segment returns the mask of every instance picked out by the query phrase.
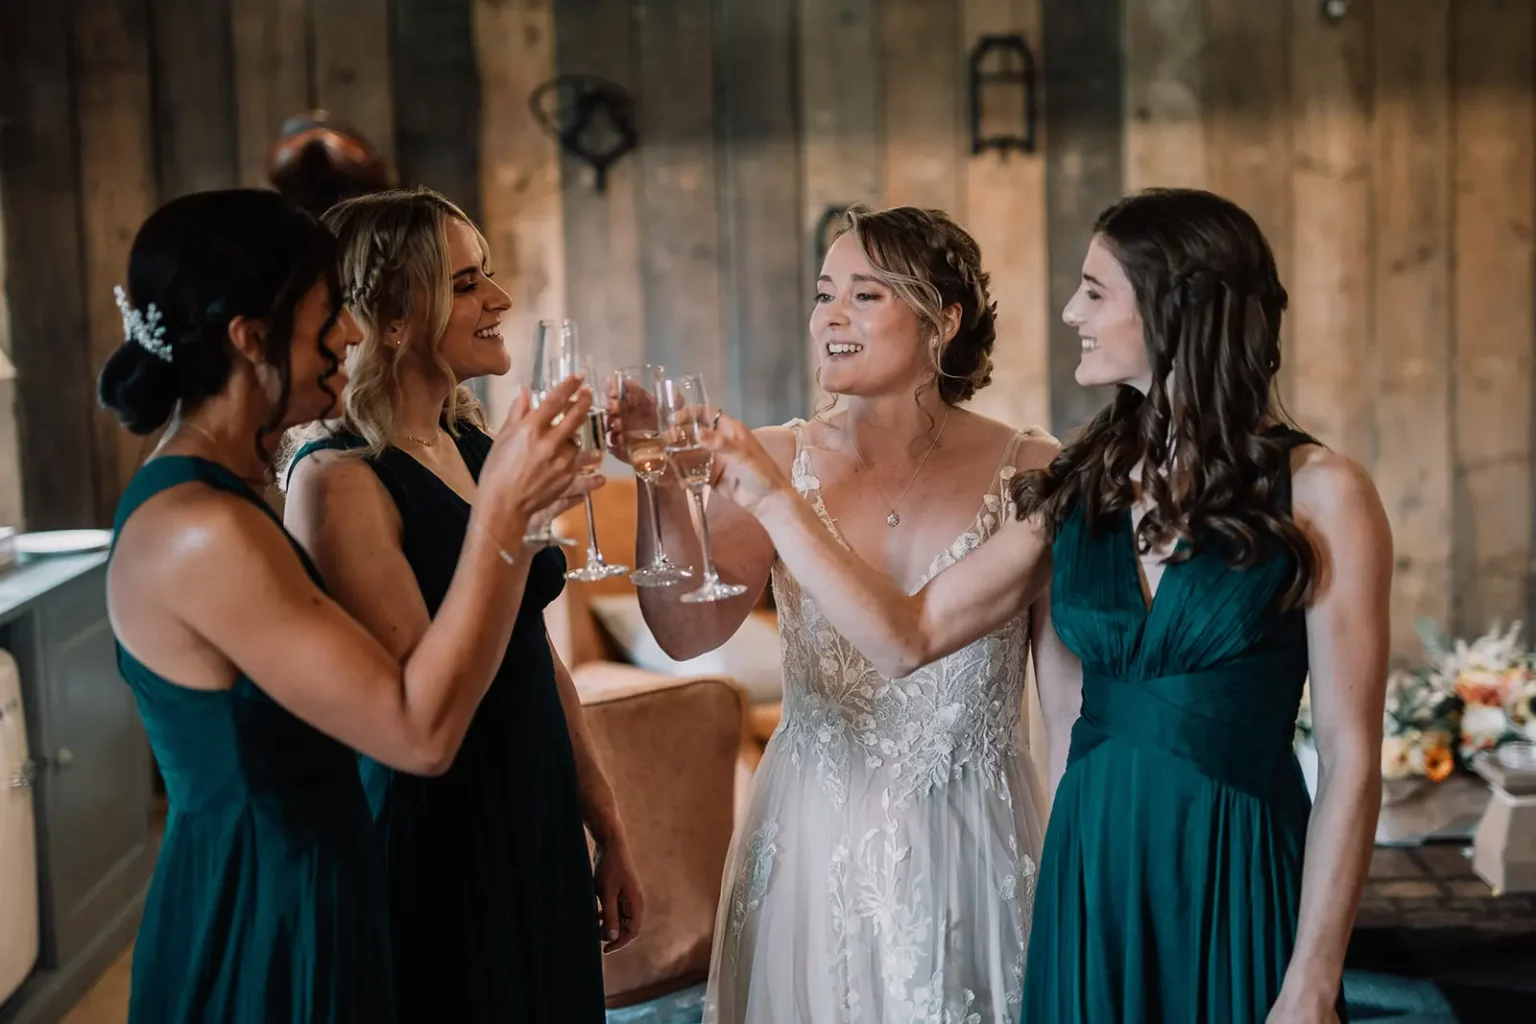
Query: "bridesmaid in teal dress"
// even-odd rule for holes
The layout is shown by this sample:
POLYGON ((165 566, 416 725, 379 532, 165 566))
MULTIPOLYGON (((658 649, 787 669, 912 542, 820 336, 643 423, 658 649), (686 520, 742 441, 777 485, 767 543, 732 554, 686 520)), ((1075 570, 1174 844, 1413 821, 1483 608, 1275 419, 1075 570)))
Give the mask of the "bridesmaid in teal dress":
MULTIPOLYGON (((365 757, 361 766, 385 853, 392 940, 400 963, 390 980, 403 1019, 471 1024, 600 1024, 605 1017, 600 915, 610 950, 626 945, 640 927, 643 903, 614 799, 587 736, 574 683, 550 645, 542 614, 566 584, 561 551, 519 542, 517 570, 527 577, 522 609, 492 684, 450 769, 429 779, 365 757), (595 879, 583 825, 590 827, 599 854, 595 879)), ((485 242, 461 210, 436 193, 423 190, 380 192, 343 202, 324 215, 343 248, 343 276, 363 332, 339 423, 318 430, 292 461, 285 519, 316 561, 335 598, 394 653, 408 652, 448 609, 469 513, 485 500, 483 463, 492 443, 473 395, 458 382, 511 368, 501 323, 511 301, 491 275, 485 242)), ((565 503, 602 481, 582 477, 565 503)))
POLYGON ((383 872, 352 749, 413 772, 439 770, 456 752, 513 627, 520 586, 499 555, 525 531, 529 514, 568 488, 576 470, 569 430, 549 424, 554 408, 528 414, 524 402, 487 458, 481 488, 494 495, 477 508, 448 613, 402 664, 327 597, 310 562, 253 488, 266 484, 279 431, 327 414, 344 382, 338 356, 359 337, 355 321, 341 309, 335 240, 318 222, 271 191, 235 190, 188 195, 163 206, 140 228, 130 255, 127 289, 119 292, 126 338, 100 373, 100 399, 137 435, 167 429, 154 454, 129 483, 117 512, 107 594, 122 675, 134 690, 170 803, 160 853, 134 951, 129 1018, 135 1024, 388 1023, 399 1019, 386 979, 393 971, 383 872))
POLYGON ((723 458, 721 490, 759 515, 795 575, 840 629, 896 677, 966 644, 1017 611, 1049 581, 1053 624, 1082 667, 1081 695, 1041 694, 1054 744, 1073 717, 1068 765, 1054 795, 1036 892, 1022 1015, 1025 1024, 1193 1022, 1325 1022, 1343 1019, 1342 964, 1372 846, 1380 793, 1380 750, 1386 667, 1392 539, 1375 488, 1360 466, 1282 423, 1271 402, 1285 297, 1269 247, 1252 218, 1228 201, 1198 190, 1157 190, 1125 198, 1100 215, 1066 319, 1081 338, 1080 385, 1119 387, 1115 398, 1043 472, 1022 475, 1015 490, 1018 519, 988 541, 988 559, 966 559, 911 597, 895 593, 836 547, 785 496, 792 493, 738 424, 725 420, 712 444, 723 458), (1322 766, 1318 804, 1311 808, 1291 746, 1302 686, 1310 675, 1322 766))

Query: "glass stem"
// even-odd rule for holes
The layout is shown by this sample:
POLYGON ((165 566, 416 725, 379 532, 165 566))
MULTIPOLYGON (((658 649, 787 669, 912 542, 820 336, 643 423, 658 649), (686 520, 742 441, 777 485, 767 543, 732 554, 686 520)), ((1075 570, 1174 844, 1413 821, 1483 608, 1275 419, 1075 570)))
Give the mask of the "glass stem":
POLYGON ((710 536, 705 509, 704 494, 704 487, 695 488, 689 487, 690 492, 693 498, 698 515, 704 573, 704 580, 706 584, 715 582, 718 578, 712 556, 710 536))
POLYGON ((657 494, 657 486, 655 482, 641 481, 646 490, 650 511, 653 546, 653 555, 651 561, 652 567, 662 567, 666 562, 666 556, 663 547, 662 534, 659 521, 659 504, 657 494))
POLYGON ((595 521, 591 493, 588 492, 583 496, 589 536, 588 561, 593 564, 601 565, 603 561, 599 547, 595 527, 595 521))

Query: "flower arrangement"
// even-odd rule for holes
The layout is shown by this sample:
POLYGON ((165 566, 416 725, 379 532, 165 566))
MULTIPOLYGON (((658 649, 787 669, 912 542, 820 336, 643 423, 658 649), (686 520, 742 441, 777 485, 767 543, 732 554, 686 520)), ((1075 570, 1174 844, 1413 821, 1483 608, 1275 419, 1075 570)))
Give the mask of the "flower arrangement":
MULTIPOLYGON (((1474 755, 1516 740, 1536 741, 1536 654, 1521 642, 1519 621, 1507 628, 1497 625, 1473 641, 1449 640, 1432 624, 1420 622, 1419 631, 1428 662, 1420 671, 1392 670, 1387 681, 1381 769, 1386 780, 1422 778, 1430 782, 1443 781, 1458 767, 1468 767, 1474 755)), ((1297 729, 1298 740, 1310 742, 1312 727, 1309 690, 1304 689, 1297 729)))

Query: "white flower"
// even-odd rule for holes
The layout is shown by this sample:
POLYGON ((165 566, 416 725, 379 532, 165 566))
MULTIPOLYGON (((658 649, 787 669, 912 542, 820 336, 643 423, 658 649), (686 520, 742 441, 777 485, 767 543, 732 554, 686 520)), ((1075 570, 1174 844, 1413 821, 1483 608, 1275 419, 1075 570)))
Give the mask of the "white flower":
POLYGON ((1482 705, 1471 705, 1465 710, 1462 720, 1462 750, 1469 751, 1491 748, 1505 733, 1510 726, 1502 708, 1482 705))
POLYGON ((1396 779, 1406 777, 1411 774, 1411 752, 1414 744, 1405 736, 1389 736, 1384 739, 1382 749, 1382 772, 1385 779, 1396 779))

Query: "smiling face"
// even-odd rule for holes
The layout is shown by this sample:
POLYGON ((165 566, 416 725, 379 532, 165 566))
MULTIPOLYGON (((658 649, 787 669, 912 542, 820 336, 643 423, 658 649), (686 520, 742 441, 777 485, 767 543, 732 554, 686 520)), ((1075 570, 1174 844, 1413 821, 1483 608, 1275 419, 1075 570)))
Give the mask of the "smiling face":
POLYGON ((816 347, 819 385, 830 394, 868 396, 911 389, 934 378, 933 330, 878 277, 853 233, 844 233, 828 249, 817 285, 816 301, 810 320, 810 331, 816 347))
POLYGON ((511 307, 511 301, 505 290, 493 280, 479 235, 471 226, 460 220, 450 217, 445 220, 446 251, 451 278, 452 299, 449 305, 446 325, 437 344, 437 355, 453 374, 457 382, 480 376, 505 374, 510 368, 510 359, 500 327, 501 316, 511 307))
POLYGON ((1063 310, 1062 320, 1077 331, 1080 341, 1080 360, 1075 372, 1077 384, 1087 387, 1128 384, 1146 393, 1151 387, 1151 371, 1141 318, 1132 286, 1121 265, 1099 235, 1091 240, 1083 265, 1079 288, 1063 310))

